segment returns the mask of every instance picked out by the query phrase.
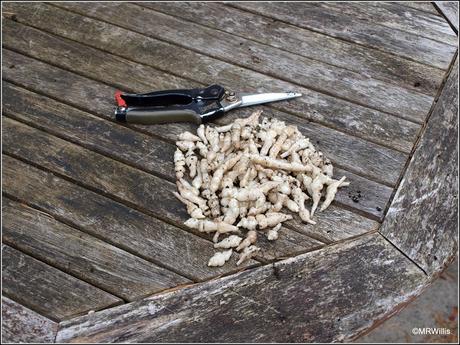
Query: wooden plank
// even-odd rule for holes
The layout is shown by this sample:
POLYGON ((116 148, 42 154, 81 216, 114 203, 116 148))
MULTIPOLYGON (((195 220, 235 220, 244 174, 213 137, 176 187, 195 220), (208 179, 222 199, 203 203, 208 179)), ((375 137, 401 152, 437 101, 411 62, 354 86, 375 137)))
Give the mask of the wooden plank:
MULTIPOLYGON (((147 211, 153 215, 164 217, 168 220, 180 225, 187 219, 184 208, 172 195, 173 185, 131 168, 117 164, 109 159, 100 156, 22 124, 8 118, 4 118, 3 124, 4 151, 50 169, 103 192, 135 205, 139 208, 147 211), (82 169, 75 169, 73 162, 78 162, 82 169), (107 173, 107 171, 118 171, 116 176, 107 173), (21 137, 25 139, 17 143, 16 137, 21 137)), ((360 234, 376 228, 375 222, 342 209, 332 207, 327 211, 318 213, 318 220, 324 224, 317 226, 305 225, 297 217, 288 223, 292 229, 322 239, 328 242, 360 234), (349 223, 344 224, 343 219, 349 219, 349 223)), ((279 256, 284 256, 316 247, 320 244, 285 228, 278 242, 260 242, 264 251, 262 258, 270 261, 279 256)), ((366 205, 366 200, 377 200, 371 196, 374 190, 367 190, 365 184, 359 184, 356 178, 351 177, 351 183, 364 187, 361 192, 363 196, 362 202, 366 205)), ((342 193, 339 199, 345 202, 352 202, 346 193, 342 193)))
POLYGON ((258 4, 254 2, 234 4, 240 8, 259 11, 272 18, 308 29, 313 30, 365 46, 395 54, 415 61, 446 70, 456 50, 455 46, 435 41, 427 38, 411 35, 399 30, 391 29, 386 29, 373 23, 359 20, 334 11, 327 11, 315 9, 307 3, 298 4, 290 3, 270 3, 258 4))
POLYGON ((176 225, 182 224, 187 218, 187 214, 181 204, 172 194, 176 189, 174 184, 152 175, 126 165, 109 158, 43 132, 8 118, 4 118, 3 128, 4 152, 19 157, 35 164, 57 172, 73 179, 80 184, 88 185, 95 189, 148 210, 156 216, 167 220, 176 225), (25 140, 17 141, 18 136, 22 136, 25 140))
POLYGON ((450 74, 431 116, 427 122, 426 129, 422 136, 392 203, 381 229, 381 233, 421 267, 430 275, 444 268, 458 249, 458 99, 458 57, 450 74))
MULTIPOLYGON (((427 89, 426 81, 414 80, 421 76, 417 69, 429 68, 431 74, 436 76, 437 81, 442 75, 441 70, 407 60, 398 56, 372 49, 286 23, 265 16, 266 12, 247 11, 237 7, 239 4, 227 3, 230 7, 215 3, 205 3, 189 2, 178 4, 171 3, 165 4, 146 3, 141 5, 161 12, 176 16, 230 33, 239 37, 243 37, 307 57, 362 74, 369 78, 383 80, 407 88, 432 95, 435 89, 427 89), (409 70, 402 72, 403 66, 409 67, 409 70)), ((455 43, 456 39, 455 35, 447 24, 437 16, 430 16, 437 36, 441 33, 455 43), (444 31, 450 33, 445 35, 444 31)), ((416 24, 426 27, 426 14, 418 15, 420 11, 414 11, 413 18, 420 17, 416 24)), ((332 3, 316 3, 308 6, 321 6, 326 12, 335 7, 332 3)), ((344 13, 348 9, 353 12, 352 4, 338 5, 344 8, 344 13)), ((381 9, 388 14, 396 16, 388 10, 381 9)), ((364 14, 370 14, 371 10, 365 10, 364 14)), ((382 13, 378 13, 375 17, 380 18, 382 13)), ((363 7, 356 4, 359 9, 363 7)), ((358 16, 359 11, 355 11, 358 16)))
MULTIPOLYGON (((156 10, 179 14, 183 18, 206 25, 214 27, 237 36, 249 38, 252 40, 333 65, 339 67, 357 72, 370 78, 382 80, 410 89, 434 96, 442 80, 443 71, 420 64, 383 52, 370 49, 335 38, 271 19, 267 17, 217 3, 208 3, 188 2, 180 4, 180 11, 178 11, 179 4, 169 3, 147 3, 142 5, 156 10)), ((452 31, 447 25, 447 30, 452 31)), ((232 6, 232 2, 227 4, 232 6)))
MULTIPOLYGON (((161 217, 166 214, 168 220, 172 220, 177 225, 181 226, 186 217, 184 213, 177 215, 165 210, 162 203, 159 209, 150 201, 160 197, 167 201, 168 207, 174 205, 172 209, 184 209, 171 193, 176 189, 171 183, 164 183, 161 179, 139 172, 106 159, 106 165, 111 166, 120 173, 115 177, 102 172, 99 166, 94 167, 94 178, 89 178, 89 170, 92 165, 88 154, 83 153, 75 159, 79 161, 83 159, 87 164, 79 173, 82 177, 76 176, 76 167, 69 167, 68 157, 75 157, 75 148, 65 154, 57 149, 57 145, 65 147, 70 145, 57 140, 50 146, 48 137, 43 140, 42 148, 38 149, 39 144, 35 134, 26 130, 21 134, 30 138, 28 142, 23 141, 19 146, 16 141, 14 131, 9 134, 7 130, 4 137, 11 140, 10 145, 5 145, 5 150, 16 155, 20 154, 39 165, 43 161, 47 161, 47 157, 53 156, 50 169, 56 169, 56 154, 60 157, 59 171, 78 180, 87 180, 93 187, 116 196, 151 212, 157 217, 161 217), (155 186, 159 194, 145 195, 146 186, 155 186), (120 191, 119 185, 126 185, 130 193, 120 191), (37 158, 30 158, 30 150, 37 151, 37 158), (123 173, 133 177, 129 180, 126 179, 123 173), (145 180, 145 186, 139 183, 145 180)), ((93 146, 86 144, 88 140, 101 152, 98 139, 101 128, 105 128, 102 132, 108 139, 103 145, 108 148, 123 146, 117 144, 117 138, 123 138, 123 135, 112 136, 111 123, 95 126, 96 130, 89 133, 84 126, 85 122, 96 123, 91 118, 77 110, 11 85, 5 82, 4 87, 4 112, 14 118, 45 130, 60 137, 90 148, 93 146), (110 139, 115 136, 115 140, 110 139)), ((355 174, 336 168, 336 176, 347 176, 353 186, 340 190, 337 194, 336 201, 341 204, 377 218, 381 219, 392 192, 392 188, 372 182, 355 174), (362 195, 358 203, 350 198, 356 194, 362 195)), ((148 166, 142 166, 142 162, 137 159, 131 161, 134 166, 141 165, 145 170, 150 171, 151 162, 148 166)), ((307 132, 313 139, 315 134, 314 129, 307 127, 307 132)), ((331 143, 340 144, 340 137, 335 136, 335 140, 329 139, 331 143)), ((296 220, 297 227, 303 227, 302 222, 296 220)), ((296 123, 305 132, 303 123, 296 123)), ((118 158, 116 149, 111 155, 118 158)), ((97 161, 100 161, 99 155, 95 155, 97 161)), ((172 169, 167 176, 173 176, 172 169)), ((334 157, 328 151, 327 156, 334 157)))
POLYGON ((399 2, 399 5, 412 8, 439 16, 439 14, 433 5, 432 2, 428 1, 402 1, 404 2, 399 2))
MULTIPOLYGON (((183 207, 172 195, 173 186, 167 182, 163 183, 147 174, 140 172, 135 177, 135 171, 126 167, 113 165, 113 162, 70 144, 8 118, 4 118, 4 148, 5 152, 16 155, 76 180, 135 205, 139 208, 147 210, 153 215, 166 215, 167 219, 181 225, 187 218, 183 207), (72 165, 75 160, 83 167, 81 172, 72 165), (109 175, 106 171, 116 171, 119 178, 109 175), (17 143, 16 137, 21 137, 25 139, 17 143), (152 186, 149 193, 146 186, 152 186), (157 196, 167 196, 166 200, 157 196), (99 163, 91 165, 91 161, 99 163), (169 205, 164 208, 163 204, 169 205)), ((345 238, 344 236, 354 236, 376 228, 376 222, 332 206, 330 211, 320 213, 318 219, 325 224, 318 227, 307 226, 298 219, 288 222, 291 228, 305 234, 311 234, 328 242, 345 238), (343 219, 349 219, 351 223, 343 224, 343 219)), ((272 260, 277 257, 290 255, 320 246, 318 242, 287 229, 283 229, 279 241, 269 242, 262 236, 263 240, 259 243, 264 250, 260 258, 267 260, 272 260)))
POLYGON ((446 17, 450 24, 454 27, 456 31, 454 32, 458 33, 459 19, 459 15, 458 2, 454 1, 435 1, 434 3, 441 13, 446 17))
MULTIPOLYGON (((58 220, 66 223, 102 240, 143 258, 161 265, 182 275, 197 281, 202 281, 220 275, 230 273, 242 268, 236 266, 236 258, 232 258, 226 266, 216 268, 207 266, 207 261, 214 253, 212 246, 208 241, 169 224, 69 182, 52 174, 38 169, 5 155, 3 159, 3 190, 8 196, 12 196, 31 206, 49 214, 58 220)), ((171 215, 185 213, 184 208, 176 209, 165 200, 161 200, 163 206, 171 215)), ((159 194, 155 186, 144 184, 146 194, 152 195, 159 194)), ((108 169, 106 165, 101 171, 101 175, 109 171, 118 171, 114 169, 108 169)), ((246 267, 257 264, 254 260, 242 265, 246 267)), ((121 178, 130 179, 135 177, 124 173, 121 178)), ((103 162, 105 158, 101 156, 99 161, 103 162)), ((74 168, 79 164, 73 164, 74 168)))
MULTIPOLYGON (((405 89, 394 85, 364 77, 359 74, 286 52, 280 49, 269 47, 244 38, 213 29, 158 12, 141 8, 134 4, 122 3, 98 3, 88 7, 85 3, 75 4, 60 3, 59 5, 76 11, 114 23, 126 28, 182 46, 230 63, 256 71, 302 86, 316 90, 366 106, 403 117, 416 118, 422 113, 427 113, 431 105, 433 97, 405 89), (132 18, 129 22, 124 19, 127 17, 132 18)), ((172 11, 178 16, 180 11, 172 11)), ((48 17, 52 15, 50 10, 48 17)))
MULTIPOLYGON (((267 116, 275 116, 289 123, 298 125, 303 133, 321 144, 317 147, 326 154, 335 164, 353 172, 390 185, 394 185, 399 177, 399 172, 407 158, 407 155, 395 151, 330 129, 326 127, 305 121, 297 117, 273 110, 265 107, 267 116)), ((3 56, 5 63, 9 64, 14 62, 15 68, 6 68, 3 76, 7 79, 38 92, 46 94, 89 112, 95 112, 99 116, 111 119, 113 112, 113 89, 61 70, 56 69, 44 64, 9 51, 5 50, 3 56), (86 103, 80 101, 97 92, 101 96, 96 102, 86 103)), ((144 126, 145 130, 158 135, 167 135, 168 139, 175 140, 182 127, 178 124, 164 126, 144 126), (167 131, 174 127, 177 131, 167 131)), ((240 117, 255 109, 249 108, 230 112, 220 121, 229 121, 236 117, 240 117)), ((73 126, 82 133, 84 138, 95 139, 98 145, 100 132, 96 132, 96 137, 91 137, 85 129, 88 124, 86 121, 78 126, 73 126)), ((136 158, 136 166, 145 165, 144 158, 145 154, 136 158)), ((117 155, 130 156, 125 152, 113 152, 117 155)), ((157 168, 146 165, 149 172, 157 168)), ((388 124, 388 133, 392 130, 391 124, 388 124)), ((66 118, 71 118, 79 114, 73 110, 75 114, 66 118)), ((109 149, 114 150, 114 146, 109 144, 109 149)), ((341 121, 350 119, 347 115, 341 121)), ((23 113, 27 113, 27 107, 24 108, 23 113)), ((72 137, 76 137, 72 129, 72 137)), ((398 126, 394 124, 396 132, 398 126)), ((93 116, 90 121, 95 121, 93 116)), ((190 130, 194 130, 190 124, 190 130)), ((107 135, 112 134, 108 130, 107 135)), ((170 161, 164 164, 171 164, 170 161)), ((173 149, 172 145, 169 149, 173 149)))
MULTIPOLYGON (((86 147, 99 153, 111 156, 121 161, 168 179, 172 179, 174 168, 172 158, 176 147, 154 137, 110 122, 90 114, 31 93, 27 92, 20 98, 21 102, 14 98, 18 92, 3 95, 7 104, 4 109, 13 109, 18 117, 25 118, 31 123, 41 128, 50 129, 71 141, 77 141, 86 147), (40 103, 34 104, 35 99, 40 103), (28 101, 26 97, 32 97, 28 101)), ((112 116, 113 106, 110 113, 106 113, 106 117, 112 116)), ((78 99, 80 95, 76 94, 73 98, 78 99)), ((87 108, 92 108, 90 103, 87 108)), ((40 87, 45 87, 42 83, 40 87)))
POLYGON ((53 320, 59 321, 87 313, 92 310, 99 310, 120 304, 122 300, 97 288, 60 271, 13 248, 2 244, 2 293, 24 305, 53 320))
MULTIPOLYGON (((68 177, 79 183, 120 200, 124 201, 145 213, 152 215, 181 227, 188 218, 184 206, 172 195, 176 188, 173 184, 104 157, 5 117, 4 122, 4 152, 14 155, 68 177), (25 138, 19 144, 16 139, 17 137, 25 138), (117 172, 115 176, 110 172, 117 172)), ((269 253, 278 253, 284 256, 314 248, 323 245, 317 241, 286 228, 279 240, 275 242, 265 241, 262 247, 264 251, 262 258, 272 260, 276 257, 269 253)), ((304 224, 299 220, 290 223, 293 228, 303 228, 304 224)), ((192 232, 211 240, 213 235, 205 236, 197 231, 192 232)))
POLYGON ((349 341, 381 319, 387 317, 409 300, 421 292, 421 286, 428 280, 421 271, 379 235, 374 233, 346 243, 329 247, 280 262, 175 292, 162 294, 145 300, 62 323, 57 336, 57 342, 172 342, 176 341, 195 342, 322 342, 349 341))
MULTIPOLYGON (((156 169, 150 156, 139 157, 139 153, 130 158, 130 152, 137 150, 136 146, 130 149, 130 142, 125 142, 124 128, 109 123, 72 108, 7 83, 4 83, 4 111, 15 118, 48 131, 63 138, 111 156, 152 173, 169 176, 173 176, 172 166, 168 171, 156 169), (122 152, 114 148, 127 146, 126 150, 122 152), (101 132, 104 139, 101 139, 101 132)), ((311 123, 307 124, 297 118, 288 118, 280 113, 273 113, 269 108, 265 115, 277 117, 298 126, 304 134, 316 140, 316 144, 323 152, 335 162, 345 162, 345 166, 364 174, 381 174, 382 169, 377 165, 377 158, 389 166, 384 170, 390 175, 390 167, 396 170, 391 176, 393 181, 397 179, 396 172, 402 168, 404 156, 394 157, 388 156, 388 151, 377 147, 376 150, 369 150, 365 143, 351 142, 343 135, 331 132, 318 135, 321 131, 321 127, 311 123), (366 165, 365 167, 353 166, 353 156, 366 165), (369 162, 375 165, 369 167, 369 162), (350 162, 346 162, 347 156, 350 162)), ((358 204, 352 202, 348 196, 348 190, 344 189, 339 192, 337 200, 346 205, 379 217, 383 215, 382 211, 377 211, 377 207, 384 209, 392 191, 389 187, 373 182, 349 172, 337 170, 348 176, 353 182, 353 188, 368 191, 366 197, 358 204)), ((230 113, 224 121, 231 121, 242 113, 230 113)), ((167 157, 163 157, 164 165, 171 164, 172 153, 167 157)), ((149 140, 141 136, 140 140, 135 137, 130 141, 140 142, 149 140)), ((167 151, 174 150, 170 144, 163 143, 162 147, 168 147, 167 151)), ((253 110, 247 109, 243 111, 244 115, 253 110)), ((128 129, 128 136, 133 135, 128 129)), ((388 175, 384 180, 388 181, 388 175)))
POLYGON ((55 337, 57 332, 58 324, 43 316, 4 296, 2 296, 2 330, 1 335, 2 343, 54 343, 55 337))
MULTIPOLYGON (((296 227, 295 230, 329 244, 335 242, 345 240, 378 229, 380 225, 379 223, 368 218, 365 218, 351 212, 345 213, 341 208, 331 207, 324 212, 319 212, 315 214, 315 221, 318 223, 314 226, 305 224, 303 227, 296 227), (340 227, 336 225, 340 223, 340 227)), ((297 217, 292 221, 286 222, 287 226, 290 226, 292 222, 298 221, 297 217)))
MULTIPOLYGON (((316 240, 317 239, 311 237, 305 232, 300 231, 305 225, 300 221, 294 222, 292 228, 284 226, 279 230, 279 238, 275 241, 269 241, 264 233, 259 232, 256 245, 261 248, 260 253, 254 258, 261 261, 264 263, 271 262, 290 257, 309 251, 316 250, 324 246, 324 242, 316 240), (291 229, 293 228, 297 231, 291 229)), ((357 231, 364 233, 371 230, 370 228, 364 228, 365 224, 360 224, 357 231)), ((336 226, 334 231, 339 232, 341 228, 336 226)), ((325 218, 330 219, 329 215, 325 218)), ((317 238, 321 238, 321 236, 316 236, 317 238)))
POLYGON ((4 198, 2 205, 2 238, 3 242, 16 248, 93 285, 100 287, 106 291, 130 301, 182 284, 190 283, 190 280, 164 269, 62 223, 57 221, 47 214, 8 199, 4 198))
POLYGON ((398 3, 372 2, 366 2, 365 5, 351 2, 345 3, 320 2, 309 5, 316 9, 322 9, 325 11, 330 11, 339 12, 343 15, 386 27, 395 29, 441 42, 456 46, 457 44, 457 38, 454 32, 446 21, 441 17, 429 14, 402 6, 398 3))
MULTIPOLYGON (((84 30, 85 43, 137 61, 176 74, 178 70, 186 78, 196 80, 204 84, 215 83, 216 79, 224 81, 226 87, 241 90, 244 84, 247 91, 263 91, 284 90, 294 88, 291 84, 205 56, 200 54, 105 23, 64 11, 52 14, 62 23, 86 23, 79 31, 84 30)), ((272 103, 271 107, 284 111, 288 111, 301 117, 318 122, 356 136, 406 152, 410 152, 419 127, 413 123, 303 88, 295 87, 305 96, 290 102, 272 103)), ((93 49, 37 32, 38 31, 5 20, 4 31, 4 43, 10 45, 16 50, 90 77, 98 79, 113 85, 117 85, 126 78, 127 63, 120 66, 119 59, 110 64, 111 56, 106 54, 98 60, 99 53, 93 49), (92 56, 92 64, 83 64, 81 69, 74 61, 86 61, 86 56, 92 56), (25 42, 35 42, 33 51, 25 42)), ((156 78, 156 73, 142 73, 151 85, 150 89, 159 89, 189 86, 195 86, 188 81, 173 85, 175 79, 165 78, 156 78)), ((45 29, 76 40, 82 38, 73 31, 66 30, 67 25, 58 31, 54 25, 45 29)), ((121 89, 133 89, 137 92, 149 90, 133 80, 121 89)), ((129 61, 130 66, 129 70, 141 70, 145 67, 129 61)), ((418 114, 416 121, 423 121, 423 114, 418 114)))

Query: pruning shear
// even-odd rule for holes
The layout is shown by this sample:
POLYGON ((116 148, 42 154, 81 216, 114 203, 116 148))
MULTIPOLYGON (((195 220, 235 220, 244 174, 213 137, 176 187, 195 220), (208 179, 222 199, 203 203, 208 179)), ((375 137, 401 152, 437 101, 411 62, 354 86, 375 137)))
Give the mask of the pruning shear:
POLYGON ((149 93, 139 94, 125 94, 120 91, 115 92, 115 98, 117 105, 115 112, 115 118, 119 121, 131 123, 148 124, 154 124, 174 122, 193 122, 200 124, 214 119, 233 109, 266 103, 290 99, 300 97, 300 93, 291 92, 248 94, 250 93, 239 93, 228 91, 223 87, 219 85, 212 85, 208 87, 199 89, 184 89, 157 91, 149 93))

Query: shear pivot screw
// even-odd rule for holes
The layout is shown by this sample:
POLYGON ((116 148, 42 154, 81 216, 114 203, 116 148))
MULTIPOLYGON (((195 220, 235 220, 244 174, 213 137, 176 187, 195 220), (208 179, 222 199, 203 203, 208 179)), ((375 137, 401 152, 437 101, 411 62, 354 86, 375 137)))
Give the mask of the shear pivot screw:
POLYGON ((230 102, 234 102, 237 101, 237 100, 235 92, 228 92, 227 100, 230 102))

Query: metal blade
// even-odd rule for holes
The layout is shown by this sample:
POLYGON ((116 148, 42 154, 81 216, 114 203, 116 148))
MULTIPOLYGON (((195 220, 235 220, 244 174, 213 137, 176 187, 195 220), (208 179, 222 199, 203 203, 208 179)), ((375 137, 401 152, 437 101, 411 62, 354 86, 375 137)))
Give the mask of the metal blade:
POLYGON ((294 92, 284 92, 280 93, 272 93, 250 94, 240 94, 239 96, 241 97, 242 103, 239 107, 243 107, 272 102, 291 99, 302 96, 302 94, 294 92))

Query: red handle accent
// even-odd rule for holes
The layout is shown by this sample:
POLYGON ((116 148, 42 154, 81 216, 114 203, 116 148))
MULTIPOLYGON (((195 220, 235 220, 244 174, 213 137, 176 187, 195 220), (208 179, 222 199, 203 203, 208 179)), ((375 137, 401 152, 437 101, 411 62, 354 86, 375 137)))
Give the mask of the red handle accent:
POLYGON ((115 98, 116 102, 119 107, 127 107, 127 105, 125 101, 121 98, 122 92, 119 90, 118 89, 115 93, 115 98))

